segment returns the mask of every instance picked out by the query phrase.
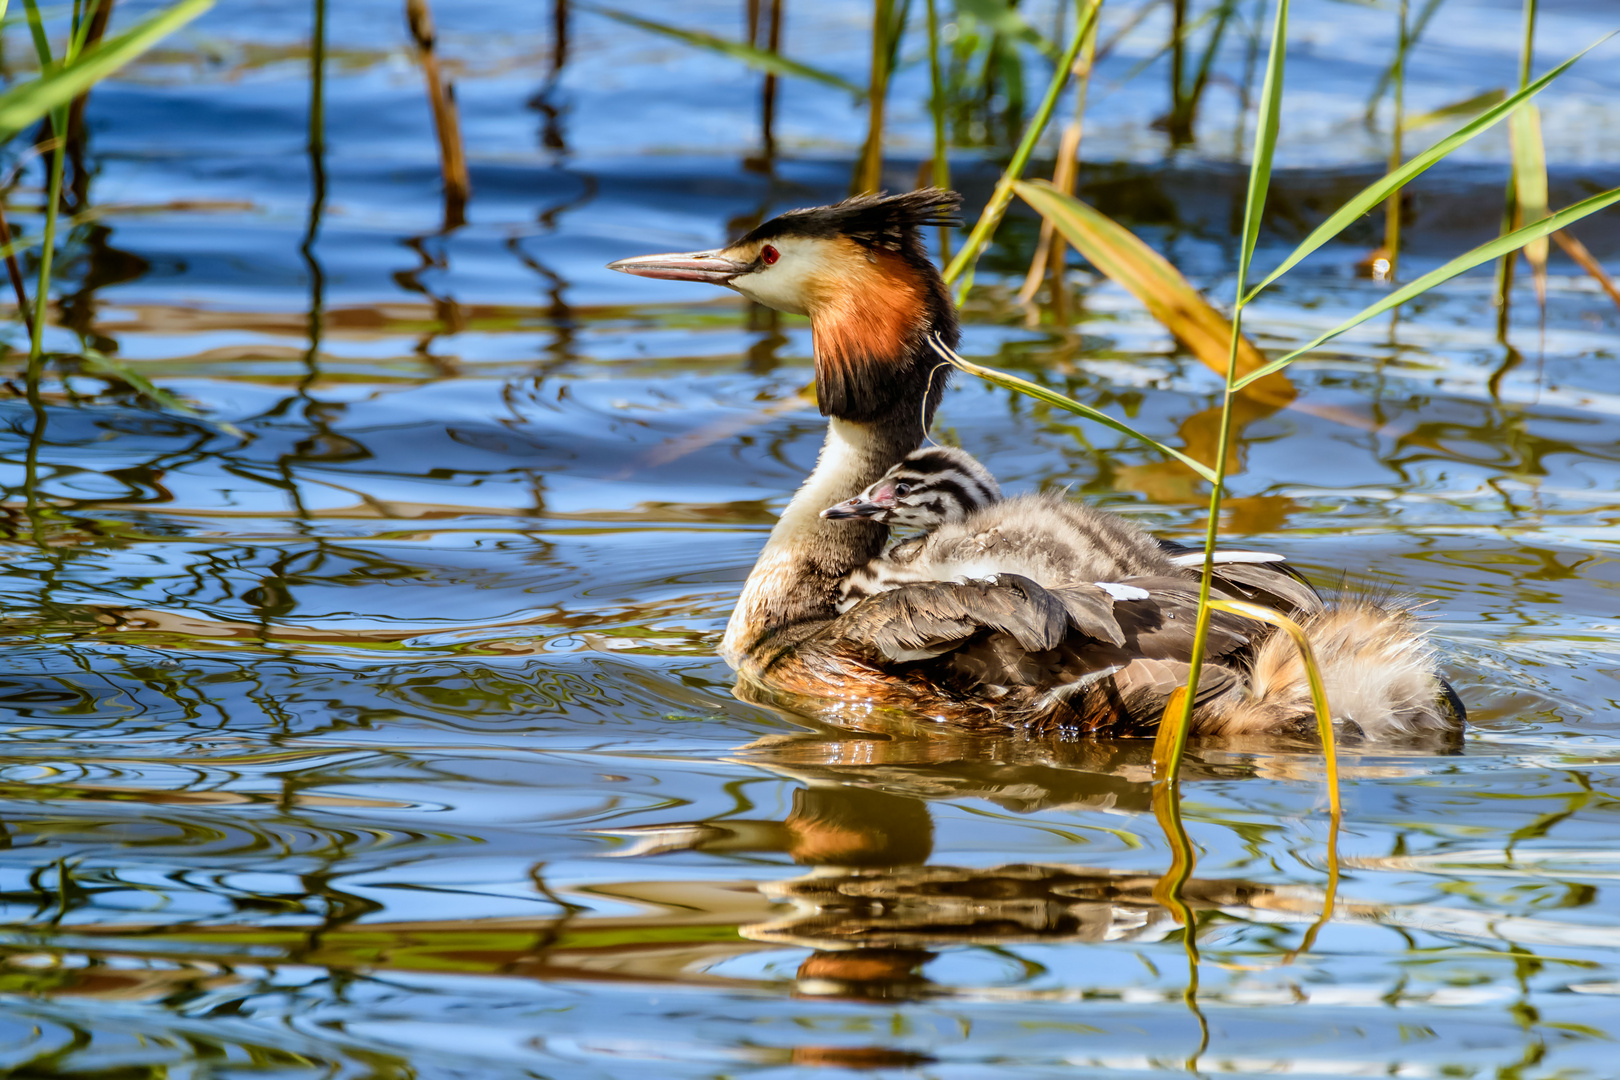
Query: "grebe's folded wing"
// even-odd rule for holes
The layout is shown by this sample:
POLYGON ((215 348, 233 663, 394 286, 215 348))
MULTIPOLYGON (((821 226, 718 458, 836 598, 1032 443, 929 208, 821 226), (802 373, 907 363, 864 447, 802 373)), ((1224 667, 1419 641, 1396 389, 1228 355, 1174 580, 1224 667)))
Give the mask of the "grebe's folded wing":
POLYGON ((1001 574, 992 578, 964 581, 929 581, 910 584, 871 596, 827 626, 827 637, 873 650, 884 661, 900 664, 940 656, 985 630, 1007 634, 1022 649, 1033 653, 1053 649, 1076 632, 1116 647, 1125 641, 1113 611, 1113 597, 1097 586, 1074 586, 1050 590, 1021 575, 1001 574))

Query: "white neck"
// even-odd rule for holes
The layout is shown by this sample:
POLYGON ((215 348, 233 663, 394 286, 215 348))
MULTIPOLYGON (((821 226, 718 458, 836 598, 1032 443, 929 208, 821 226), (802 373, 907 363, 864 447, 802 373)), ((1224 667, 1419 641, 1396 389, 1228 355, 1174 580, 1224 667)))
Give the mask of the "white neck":
POLYGON ((876 557, 888 530, 865 521, 829 520, 820 517, 821 510, 859 494, 911 449, 880 427, 831 418, 815 469, 800 487, 777 522, 748 579, 729 622, 720 655, 734 667, 744 666, 749 650, 764 633, 777 626, 836 614, 837 583, 846 573, 876 557))

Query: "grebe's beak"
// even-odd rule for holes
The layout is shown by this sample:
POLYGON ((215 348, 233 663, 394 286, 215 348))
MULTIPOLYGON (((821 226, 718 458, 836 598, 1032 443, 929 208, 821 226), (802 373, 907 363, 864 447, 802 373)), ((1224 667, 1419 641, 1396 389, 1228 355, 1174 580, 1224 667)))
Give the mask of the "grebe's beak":
POLYGON ((867 518, 874 517, 894 507, 892 498, 886 502, 880 499, 868 500, 856 497, 827 508, 820 512, 821 517, 827 519, 867 518))
POLYGON ((753 269, 753 263, 744 263, 725 257, 718 252, 652 254, 619 260, 608 264, 608 269, 641 277, 670 280, 703 282, 721 285, 726 285, 734 278, 753 269))

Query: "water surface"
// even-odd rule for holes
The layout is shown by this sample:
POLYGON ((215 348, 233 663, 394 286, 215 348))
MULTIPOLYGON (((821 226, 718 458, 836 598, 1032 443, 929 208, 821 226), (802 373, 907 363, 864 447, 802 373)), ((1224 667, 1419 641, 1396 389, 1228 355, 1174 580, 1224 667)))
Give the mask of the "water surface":
MULTIPOLYGON (((755 167, 758 76, 578 10, 560 48, 552 10, 521 4, 439 5, 439 26, 463 111, 475 190, 465 227, 444 230, 430 116, 396 5, 355 1, 330 10, 324 146, 309 150, 308 10, 242 0, 221 7, 91 99, 88 200, 105 214, 72 238, 53 347, 98 343, 197 407, 188 418, 83 374, 47 381, 44 426, 20 396, 0 399, 6 503, 0 674, 1 1067, 17 1076, 356 1077, 1114 1076, 1144 1073, 1562 1077, 1611 1076, 1620 980, 1619 423, 1613 304, 1555 257, 1544 318, 1524 283, 1507 346, 1497 340, 1489 276, 1466 277, 1295 368, 1296 405, 1249 418, 1226 527, 1292 558, 1323 584, 1407 593, 1420 601, 1474 722, 1459 754, 1349 753, 1341 879, 1330 911, 1321 761, 1307 746, 1202 746, 1191 750, 1182 809, 1199 858, 1181 912, 1155 898, 1171 852, 1150 801, 1146 745, 953 738, 898 726, 848 732, 738 698, 714 647, 753 556, 819 447, 807 327, 707 289, 609 275, 603 264, 631 253, 707 246, 772 211, 842 196, 862 121, 837 90, 787 83, 771 172, 755 167)), ((1009 299, 1033 245, 1033 222, 1015 219, 986 260, 962 351, 1062 388, 1179 445, 1207 446, 1218 384, 1118 289, 1077 268, 1078 326, 1034 325, 1009 299)), ((1229 297, 1237 198, 1232 89, 1212 93, 1198 145, 1171 156, 1147 122, 1164 109, 1163 60, 1124 82, 1164 41, 1162 10, 1119 46, 1087 136, 1085 196, 1140 230, 1218 297, 1229 297)), ((1391 11, 1301 0, 1278 188, 1263 258, 1376 173, 1384 145, 1359 116, 1391 44, 1391 11)), ((1103 430, 975 383, 949 392, 937 428, 984 459, 1011 490, 1061 486, 1172 537, 1198 533, 1203 495, 1185 472, 1103 430)), ((1516 78, 1517 5, 1452 0, 1413 61, 1412 107, 1431 108, 1516 78)), ((1544 104, 1556 206, 1620 182, 1613 55, 1580 66, 1544 104)), ((1504 144, 1490 139, 1424 179, 1412 201, 1410 274, 1492 234, 1499 222, 1504 144)), ((1249 314, 1256 342, 1277 351, 1310 338, 1383 291, 1353 269, 1377 237, 1374 222, 1311 260, 1249 314)), ((788 51, 860 80, 866 7, 788 3, 788 51)), ((890 184, 908 186, 927 150, 926 71, 912 64, 897 79, 890 184)), ((1612 28, 1601 12, 1544 4, 1542 68, 1612 28)), ((735 36, 738 6, 708 1, 635 10, 735 36)), ((955 161, 973 201, 994 176, 993 146, 955 161)), ((1576 230, 1601 259, 1620 249, 1613 216, 1576 230)), ((37 166, 8 205, 37 229, 37 166)))

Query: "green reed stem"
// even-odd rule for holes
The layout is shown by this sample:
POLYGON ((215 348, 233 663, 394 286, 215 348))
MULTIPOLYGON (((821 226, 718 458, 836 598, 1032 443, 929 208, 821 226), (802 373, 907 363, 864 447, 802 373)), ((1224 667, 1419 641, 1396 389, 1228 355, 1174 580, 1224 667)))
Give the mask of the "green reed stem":
POLYGON ((1175 725, 1163 759, 1155 761, 1156 779, 1174 784, 1182 760, 1206 650, 1215 551, 1232 430, 1233 405, 1237 394, 1238 360, 1248 276, 1268 192, 1282 96, 1289 0, 1278 1, 1257 122, 1257 135, 1251 163, 1224 392, 1205 536, 1205 557, 1200 580, 1198 613, 1187 681, 1188 692, 1182 700, 1179 715, 1164 718, 1175 725))
MULTIPOLYGON (((1398 170, 1403 160, 1404 100, 1404 86, 1407 54, 1409 46, 1408 31, 1408 0, 1399 0, 1398 19, 1397 53, 1392 78, 1394 112, 1392 126, 1389 173, 1398 170)), ((1385 245, 1388 260, 1387 279, 1392 280, 1397 276, 1401 236, 1401 194, 1399 188, 1391 193, 1386 202, 1385 227, 1385 245)))
MULTIPOLYGON (((65 164, 65 140, 58 138, 50 159, 49 198, 41 240, 40 263, 34 299, 34 307, 29 359, 29 379, 37 378, 37 369, 43 359, 43 334, 53 266, 54 244, 65 164)), ((66 115, 64 110, 53 110, 52 117, 53 127, 58 121, 65 125, 66 115)))
MULTIPOLYGON (((68 108, 59 106, 49 112, 53 143, 50 164, 45 224, 41 236, 42 247, 32 318, 29 326, 30 348, 25 377, 25 390, 33 415, 34 424, 30 434, 25 464, 25 494, 26 510, 35 542, 43 544, 38 498, 38 460, 47 420, 40 390, 43 367, 43 331, 49 291, 57 212, 59 207, 65 158, 64 130, 68 108)), ((55 67, 36 0, 24 0, 27 19, 39 61, 42 78, 50 74, 55 67)))
MULTIPOLYGON (((52 109, 49 116, 54 142, 49 165, 48 192, 44 227, 42 231, 40 261, 34 299, 33 325, 31 329, 27 379, 36 389, 43 358, 43 335, 51 278, 55 237, 65 162, 65 128, 68 110, 66 104, 52 109)), ((24 0, 28 21, 43 75, 55 67, 36 0, 24 0)))
MULTIPOLYGON (((1495 294, 1498 340, 1505 340, 1510 317, 1510 300, 1515 270, 1519 254, 1516 250, 1504 255, 1497 268, 1495 294)), ((1524 0, 1523 15, 1523 31, 1520 62, 1520 91, 1529 84, 1533 60, 1535 29, 1538 11, 1538 0, 1524 0)), ((1505 235, 1517 228, 1519 206, 1516 172, 1512 172, 1506 186, 1500 234, 1505 235)))
POLYGON ((993 234, 1014 194, 1013 184, 1020 179, 1038 141, 1054 111, 1063 89, 1072 73, 1077 55, 1096 20, 1102 0, 1091 0, 1082 19, 1058 63, 1041 103, 981 215, 970 234, 962 251, 949 263, 944 272, 944 280, 948 286, 963 278, 957 299, 959 306, 972 286, 972 270, 979 256, 993 234))

